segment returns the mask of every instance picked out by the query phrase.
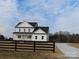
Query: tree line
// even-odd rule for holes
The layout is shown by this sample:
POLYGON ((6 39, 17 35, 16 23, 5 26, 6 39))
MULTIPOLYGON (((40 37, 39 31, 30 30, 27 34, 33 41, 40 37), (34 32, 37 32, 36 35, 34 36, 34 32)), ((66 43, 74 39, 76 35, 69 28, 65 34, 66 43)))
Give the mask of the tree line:
POLYGON ((50 34, 49 37, 50 38, 49 41, 51 41, 52 43, 52 41, 65 43, 78 43, 79 41, 79 34, 69 34, 71 33, 64 31, 66 32, 60 31, 53 34, 50 34))
MULTIPOLYGON (((53 34, 50 33, 49 36, 49 41, 51 42, 55 41, 56 42, 69 43, 79 43, 79 34, 78 33, 76 34, 72 34, 68 32, 64 31, 60 31, 58 32, 57 32, 53 34)), ((0 34, 0 40, 12 40, 14 39, 10 37, 8 38, 3 35, 0 34)))
POLYGON ((0 35, 0 40, 12 40, 14 39, 10 37, 8 38, 1 34, 0 35))

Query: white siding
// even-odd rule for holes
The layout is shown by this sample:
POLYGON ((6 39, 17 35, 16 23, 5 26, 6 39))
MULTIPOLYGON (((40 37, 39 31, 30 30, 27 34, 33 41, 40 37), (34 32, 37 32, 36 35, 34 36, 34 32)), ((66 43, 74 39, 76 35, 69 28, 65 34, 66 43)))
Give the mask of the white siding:
POLYGON ((47 39, 48 36, 45 34, 33 34, 32 39, 34 41, 48 41, 48 37, 47 39), (35 39, 35 36, 37 36, 37 39, 35 39), (42 39, 42 36, 44 36, 44 39, 42 39))
POLYGON ((17 27, 34 27, 32 26, 28 23, 26 22, 24 22, 17 27))
POLYGON ((46 34, 32 34, 32 36, 29 40, 26 36, 25 40, 23 37, 19 38, 18 39, 18 35, 22 35, 21 36, 25 34, 15 34, 14 36, 14 40, 21 40, 34 41, 48 41, 48 35, 46 34), (35 39, 35 36, 37 36, 37 39, 35 39), (42 36, 44 36, 44 39, 42 39, 42 36))
POLYGON ((33 32, 34 30, 34 28, 30 28, 25 28, 25 32, 29 32, 29 29, 30 29, 30 32, 33 32))
MULTIPOLYGON (((14 40, 28 40, 28 41, 48 41, 48 35, 41 29, 36 30, 34 33, 36 33, 36 34, 31 34, 32 36, 31 38, 28 38, 28 36, 27 35, 29 35, 29 34, 14 34, 14 40), (21 38, 18 38, 18 35, 21 35, 21 38), (35 39, 35 36, 37 36, 37 39, 35 39), (44 37, 44 39, 42 39, 42 35, 44 37), (42 33, 41 35, 40 33, 42 33), (38 33, 39 33, 39 34, 38 33)), ((19 29, 20 29, 20 32, 29 32, 29 29, 30 29, 30 32, 33 32, 34 30, 33 26, 32 26, 28 23, 27 22, 24 22, 18 26, 18 28, 15 29, 16 32, 19 32, 19 29), (24 29, 26 30, 24 31, 24 29), (20 27, 20 28, 19 27, 20 27)))
POLYGON ((30 32, 33 32, 34 30, 34 28, 21 28, 17 28, 16 27, 15 32, 19 32, 19 29, 20 29, 20 32, 24 32, 24 29, 25 29, 25 32, 29 32, 29 29, 30 29, 30 32))
POLYGON ((33 33, 45 33, 42 29, 38 29, 38 30, 33 33))
POLYGON ((28 32, 28 28, 25 28, 25 32, 28 32))
POLYGON ((24 28, 20 28, 21 31, 19 32, 24 32, 24 28))
POLYGON ((34 30, 34 28, 30 28, 30 32, 33 32, 34 30))
POLYGON ((15 31, 18 32, 19 32, 19 29, 20 29, 20 32, 24 32, 24 28, 20 28, 16 28, 15 31))
POLYGON ((17 38, 18 35, 15 34, 13 37, 14 40, 21 40, 17 38))
POLYGON ((27 39, 27 35, 24 34, 15 34, 14 36, 14 40, 23 40, 32 41, 32 38, 29 39, 28 37, 27 39), (21 38, 18 38, 18 35, 21 35, 21 38), (24 38, 23 36, 25 35, 26 37, 24 38))

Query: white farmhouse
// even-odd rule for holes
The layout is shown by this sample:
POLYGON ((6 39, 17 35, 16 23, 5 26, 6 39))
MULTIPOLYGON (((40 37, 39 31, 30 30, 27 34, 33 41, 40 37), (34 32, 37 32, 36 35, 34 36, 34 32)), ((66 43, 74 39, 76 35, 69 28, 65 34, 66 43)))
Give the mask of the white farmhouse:
POLYGON ((47 27, 38 27, 38 24, 35 22, 29 22, 23 21, 25 22, 19 22, 15 27, 15 32, 13 32, 14 38, 14 40, 21 40, 34 41, 48 41, 49 39, 49 28, 47 27))

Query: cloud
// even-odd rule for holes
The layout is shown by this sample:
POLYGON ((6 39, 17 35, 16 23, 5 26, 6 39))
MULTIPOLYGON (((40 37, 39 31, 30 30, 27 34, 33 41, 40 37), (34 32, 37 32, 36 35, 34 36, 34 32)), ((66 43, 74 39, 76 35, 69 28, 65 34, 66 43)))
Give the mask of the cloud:
POLYGON ((8 31, 8 28, 9 30, 12 26, 11 27, 12 22, 10 21, 15 20, 13 18, 15 17, 17 13, 16 9, 16 5, 15 0, 0 0, 0 32, 5 35, 5 33, 10 33, 11 30, 8 31))
POLYGON ((49 26, 50 28, 50 32, 60 31, 60 30, 72 32, 79 32, 78 29, 79 31, 79 26, 78 28, 79 22, 79 16, 78 18, 79 12, 79 0, 41 0, 43 1, 39 0, 0 0, 0 31, 5 33, 7 33, 5 34, 10 33, 10 36, 14 30, 14 26, 19 22, 24 20, 29 21, 35 21, 39 23, 39 25, 43 26, 41 25, 49 26))
POLYGON ((64 3, 62 2, 63 0, 60 0, 60 1, 57 0, 55 1, 55 0, 43 0, 42 2, 41 0, 22 0, 20 1, 20 0, 17 0, 18 19, 21 19, 19 21, 21 21, 26 19, 26 21, 36 21, 36 22, 39 22, 40 25, 46 25, 49 26, 51 29, 52 29, 53 32, 53 29, 51 28, 51 26, 54 27, 52 26, 54 24, 55 19, 58 12, 58 9, 60 9, 61 5, 62 5, 61 3, 64 3), (57 9, 57 8, 59 8, 57 9), (61 2, 60 1, 61 1, 61 2))
POLYGON ((79 33, 79 7, 76 7, 72 9, 73 10, 67 9, 62 13, 62 14, 58 16, 57 20, 54 26, 57 26, 55 27, 56 31, 68 31, 72 33, 79 33))
POLYGON ((0 27, 0 34, 5 32, 5 29, 2 27, 0 27))

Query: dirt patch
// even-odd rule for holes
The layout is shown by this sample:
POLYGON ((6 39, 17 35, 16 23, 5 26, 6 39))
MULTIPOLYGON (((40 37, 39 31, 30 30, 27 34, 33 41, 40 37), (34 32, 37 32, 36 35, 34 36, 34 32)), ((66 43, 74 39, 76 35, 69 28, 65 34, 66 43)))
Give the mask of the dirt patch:
POLYGON ((70 46, 77 48, 79 48, 79 43, 69 43, 70 46))
POLYGON ((63 54, 56 46, 56 52, 54 54, 53 51, 41 51, 31 52, 33 51, 29 52, 22 52, 8 51, 0 51, 0 59, 65 59, 63 54))

